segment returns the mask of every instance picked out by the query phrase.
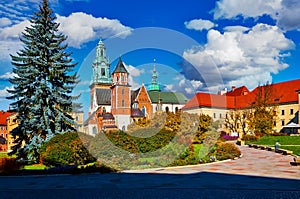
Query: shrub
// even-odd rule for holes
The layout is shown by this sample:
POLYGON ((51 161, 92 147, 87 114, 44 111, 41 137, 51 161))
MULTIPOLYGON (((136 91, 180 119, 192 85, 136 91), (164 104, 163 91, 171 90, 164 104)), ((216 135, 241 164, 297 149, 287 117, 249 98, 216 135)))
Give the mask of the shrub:
POLYGON ((258 136, 252 135, 244 134, 242 138, 242 140, 247 141, 254 142, 252 141, 256 141, 260 138, 258 136))
POLYGON ((20 170, 20 169, 24 167, 24 163, 17 161, 17 159, 15 158, 3 157, 5 158, 0 158, 0 173, 9 173, 20 170))
POLYGON ((217 160, 233 159, 237 157, 240 157, 241 153, 241 152, 238 147, 231 143, 219 143, 216 150, 216 156, 217 160))
POLYGON ((238 136, 222 135, 224 136, 221 136, 221 139, 225 141, 234 140, 238 139, 238 136))
POLYGON ((76 165, 83 165, 89 163, 97 161, 89 152, 85 147, 79 137, 77 133, 66 133, 61 135, 57 135, 48 142, 43 145, 40 150, 41 163, 47 166, 55 166, 76 165))

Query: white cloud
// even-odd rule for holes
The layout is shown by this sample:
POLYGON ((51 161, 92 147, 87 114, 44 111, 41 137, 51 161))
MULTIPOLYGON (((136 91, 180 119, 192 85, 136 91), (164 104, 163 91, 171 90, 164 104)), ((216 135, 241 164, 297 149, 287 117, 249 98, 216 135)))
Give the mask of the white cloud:
POLYGON ((10 72, 6 72, 4 75, 0 75, 0 80, 7 80, 16 76, 14 73, 10 72))
POLYGON ((88 80, 84 81, 80 81, 77 85, 78 86, 89 86, 90 85, 90 81, 88 80))
POLYGON ((27 20, 24 21, 18 24, 16 24, 12 26, 8 26, 0 29, 0 39, 3 40, 19 40, 19 38, 22 32, 24 31, 25 27, 29 27, 30 26, 30 22, 27 20))
POLYGON ((102 17, 97 18, 85 13, 81 12, 76 12, 78 13, 73 13, 68 17, 57 15, 57 20, 60 24, 59 30, 68 36, 68 41, 69 45, 76 48, 80 48, 82 44, 96 39, 101 36, 105 38, 114 36, 123 38, 131 34, 131 28, 121 24, 119 20, 114 19, 100 18, 102 17))
POLYGON ((300 28, 300 1, 296 0, 282 0, 282 7, 279 11, 277 22, 277 25, 285 30, 290 30, 297 29, 299 32, 300 28))
POLYGON ((216 3, 216 7, 213 11, 215 19, 224 18, 228 19, 232 19, 236 18, 240 16, 244 18, 256 18, 260 17, 264 15, 268 15, 274 19, 279 27, 287 31, 290 30, 300 30, 300 1, 294 0, 221 0, 216 3))
POLYGON ((132 89, 135 90, 141 87, 141 84, 135 81, 134 82, 134 77, 137 77, 146 72, 145 71, 144 69, 139 69, 131 65, 126 65, 123 61, 123 63, 129 74, 128 79, 129 84, 130 84, 132 89))
POLYGON ((10 61, 10 54, 15 54, 18 50, 22 48, 22 44, 19 39, 19 38, 24 30, 25 28, 26 27, 30 25, 30 21, 26 20, 22 22, 21 23, 12 25, 13 26, 8 26, 0 28, 0 59, 3 61, 10 61))
MULTIPOLYGON (((294 43, 285 37, 282 31, 278 27, 264 24, 258 24, 244 32, 242 27, 230 27, 230 32, 224 32, 223 34, 216 30, 210 30, 207 35, 207 44, 201 48, 188 50, 184 52, 183 57, 192 64, 195 69, 200 73, 203 79, 199 78, 198 80, 203 81, 204 78, 206 84, 217 82, 218 77, 221 77, 225 86, 231 86, 233 83, 236 86, 248 85, 250 89, 255 87, 260 83, 265 83, 266 80, 271 82, 271 74, 275 74, 289 66, 283 61, 283 57, 288 56, 287 54, 283 54, 283 51, 292 49, 294 47, 294 43)), ((187 70, 184 74, 188 77, 190 74, 192 77, 195 72, 187 70)), ((210 85, 215 88, 222 87, 221 82, 210 85)))
POLYGON ((184 22, 186 28, 188 29, 192 29, 201 31, 204 30, 208 30, 216 26, 214 23, 208 20, 199 19, 195 19, 193 20, 184 22))
POLYGON ((175 90, 175 85, 171 84, 165 84, 167 85, 163 85, 165 86, 165 90, 168 91, 174 92, 179 90, 175 90))
POLYGON ((13 90, 13 86, 9 87, 5 87, 4 89, 0 90, 0 98, 5 98, 9 96, 10 96, 10 95, 7 90, 13 90))
MULTIPOLYGON (((91 15, 88 15, 84 13, 74 13, 67 17, 62 16, 58 16, 57 20, 60 24, 60 31, 69 37, 68 38, 69 46, 77 47, 78 48, 84 43, 91 41, 100 37, 100 35, 104 37, 113 37, 111 36, 125 37, 131 33, 131 28, 127 27, 123 25, 117 20, 112 20, 105 18, 95 18, 91 15)), ((19 39, 21 35, 25 28, 30 26, 29 20, 26 20, 19 23, 10 26, 0 27, 0 60, 10 61, 10 57, 9 54, 15 54, 18 50, 22 48, 22 44, 19 39)))
POLYGON ((265 15, 269 15, 274 18, 276 18, 277 13, 280 8, 281 8, 281 4, 282 0, 221 0, 217 2, 216 3, 216 8, 213 10, 215 19, 223 18, 232 19, 241 16, 245 18, 252 17, 254 18, 259 17, 265 15))
POLYGON ((1 18, 0 19, 0 27, 4 27, 12 24, 12 22, 9 18, 3 17, 1 18))
POLYGON ((143 69, 139 69, 131 65, 126 65, 124 62, 124 65, 128 71, 131 76, 140 76, 140 75, 145 73, 145 70, 143 69))

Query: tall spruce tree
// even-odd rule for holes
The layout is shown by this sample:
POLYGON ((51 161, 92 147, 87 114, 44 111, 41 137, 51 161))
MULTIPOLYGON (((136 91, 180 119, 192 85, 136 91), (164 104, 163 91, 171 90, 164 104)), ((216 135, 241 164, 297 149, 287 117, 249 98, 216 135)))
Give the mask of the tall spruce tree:
POLYGON ((58 32, 59 23, 55 22, 56 18, 49 6, 48 0, 44 0, 39 10, 30 20, 31 26, 25 29, 20 39, 24 46, 15 56, 11 54, 12 62, 14 66, 13 72, 17 75, 9 80, 14 85, 14 89, 8 92, 12 95, 7 98, 15 100, 11 104, 12 110, 18 113, 17 117, 19 124, 11 133, 15 139, 15 144, 12 148, 12 154, 17 154, 19 158, 35 162, 39 161, 39 149, 43 143, 49 141, 54 135, 74 131, 74 122, 70 114, 72 111, 72 100, 74 99, 70 94, 78 81, 78 77, 73 71, 76 64, 70 57, 71 54, 66 52, 67 45, 65 43, 67 37, 58 32))

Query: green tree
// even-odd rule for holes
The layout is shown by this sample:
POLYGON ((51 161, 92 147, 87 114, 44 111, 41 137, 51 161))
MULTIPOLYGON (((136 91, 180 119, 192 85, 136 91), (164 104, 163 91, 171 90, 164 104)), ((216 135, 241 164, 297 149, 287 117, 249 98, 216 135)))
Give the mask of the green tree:
POLYGON ((256 96, 255 102, 252 107, 252 111, 249 116, 249 127, 257 134, 271 134, 274 127, 274 120, 275 122, 277 116, 277 112, 276 95, 273 90, 272 84, 267 84, 263 86, 259 86, 258 89, 256 96))
POLYGON ((208 130, 211 128, 212 124, 212 119, 209 115, 201 114, 200 113, 198 127, 195 138, 194 139, 194 143, 202 143, 206 136, 208 130))
POLYGON ((66 52, 67 45, 64 43, 67 37, 58 32, 59 24, 55 22, 56 18, 49 7, 48 0, 43 0, 40 10, 34 14, 30 21, 32 25, 24 30, 20 39, 24 46, 16 55, 11 55, 14 67, 13 72, 17 75, 9 80, 14 85, 14 89, 8 91, 11 95, 8 99, 16 100, 11 104, 12 110, 18 113, 19 126, 11 132, 15 139, 15 145, 12 149, 13 154, 17 153, 19 158, 35 162, 39 160, 39 149, 43 143, 49 141, 54 135, 63 133, 73 131, 74 122, 69 113, 72 111, 72 104, 73 96, 70 95, 78 80, 78 76, 72 72, 76 64, 70 57, 71 54, 66 52), (22 143, 25 143, 24 148, 22 143))

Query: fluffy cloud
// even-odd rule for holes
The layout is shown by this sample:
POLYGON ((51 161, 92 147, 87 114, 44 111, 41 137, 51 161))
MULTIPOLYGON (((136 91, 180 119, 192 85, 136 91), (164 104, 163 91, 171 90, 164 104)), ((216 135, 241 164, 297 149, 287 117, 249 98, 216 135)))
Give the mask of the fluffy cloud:
POLYGON ((14 77, 15 75, 15 74, 11 72, 6 72, 4 75, 0 75, 0 80, 7 80, 14 77))
POLYGON ((4 89, 0 90, 0 98, 5 98, 9 96, 10 96, 10 95, 7 90, 13 90, 13 89, 12 85, 11 87, 5 87, 4 89))
POLYGON ((199 81, 205 82, 206 86, 213 88, 215 91, 223 86, 222 84, 229 87, 234 84, 236 86, 247 85, 251 89, 258 85, 267 81, 271 81, 271 73, 275 74, 289 66, 283 62, 283 58, 289 54, 283 54, 283 51, 292 49, 294 47, 294 43, 285 37, 282 31, 278 27, 264 24, 258 24, 249 29, 240 27, 229 27, 223 34, 216 30, 210 30, 207 35, 207 44, 201 48, 191 49, 184 52, 183 57, 192 64, 193 70, 187 67, 183 73, 187 76, 191 75, 194 79, 195 70, 200 73, 202 78, 198 78, 199 81), (218 81, 221 77, 222 82, 218 81))
POLYGON ((264 15, 269 15, 277 22, 277 26, 285 30, 300 30, 300 1, 294 0, 244 0, 221 0, 216 3, 216 7, 213 11, 215 19, 224 18, 228 19, 232 19, 236 18, 240 16, 244 18, 256 18, 260 17, 264 15))
POLYGON ((73 13, 68 17, 57 15, 57 20, 60 24, 60 31, 64 33, 64 34, 68 36, 68 41, 69 45, 76 48, 80 48, 83 43, 91 41, 101 36, 105 38, 114 36, 119 37, 125 37, 131 34, 131 28, 121 24, 119 20, 114 19, 100 18, 102 17, 97 18, 85 13, 77 12, 78 13, 73 13))
POLYGON ((19 39, 20 36, 25 27, 30 25, 30 21, 26 20, 22 22, 21 23, 12 25, 13 26, 8 26, 0 28, 0 59, 3 61, 9 61, 10 59, 10 54, 15 54, 22 46, 22 44, 19 39))
POLYGON ((208 20, 198 19, 193 19, 195 20, 187 21, 184 23, 186 28, 188 29, 192 29, 201 31, 204 30, 208 30, 216 26, 214 23, 208 20))
POLYGON ((263 0, 221 0, 216 3, 216 8, 213 10, 215 19, 224 18, 233 19, 231 18, 236 18, 237 16, 241 16, 245 18, 252 17, 254 18, 265 15, 269 15, 274 18, 276 17, 278 10, 280 10, 281 6, 281 1, 283 0, 267 0, 269 1, 263 0))
POLYGON ((130 75, 131 76, 137 77, 140 76, 140 75, 145 73, 145 70, 143 69, 139 69, 131 65, 128 65, 124 64, 130 75))
POLYGON ((277 23, 277 25, 285 30, 291 30, 295 29, 300 30, 300 1, 296 0, 282 0, 282 7, 279 11, 277 23))
MULTIPOLYGON (((68 36, 68 40, 69 46, 79 48, 82 44, 93 40, 99 38, 100 35, 104 37, 110 37, 114 36, 119 37, 125 37, 131 33, 131 28, 127 27, 123 25, 117 20, 113 20, 105 18, 95 18, 91 15, 88 15, 84 13, 74 13, 67 17, 61 16, 57 16, 57 20, 60 24, 60 31, 68 36)), ((9 54, 14 54, 22 47, 22 43, 18 40, 25 28, 30 26, 29 20, 26 20, 19 23, 14 24, 9 26, 9 25, 1 28, 0 24, 0 60, 10 61, 10 58, 9 54)))
POLYGON ((133 90, 135 90, 141 87, 141 84, 135 81, 134 82, 134 77, 136 77, 140 76, 140 75, 145 73, 145 70, 143 69, 139 69, 131 65, 126 65, 123 61, 123 63, 129 74, 128 81, 131 86, 133 90))
POLYGON ((0 27, 4 27, 12 24, 12 21, 9 19, 5 17, 1 17, 3 18, 0 18, 0 27))

